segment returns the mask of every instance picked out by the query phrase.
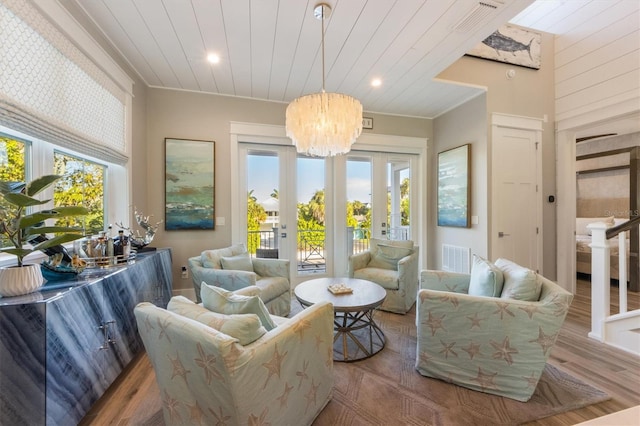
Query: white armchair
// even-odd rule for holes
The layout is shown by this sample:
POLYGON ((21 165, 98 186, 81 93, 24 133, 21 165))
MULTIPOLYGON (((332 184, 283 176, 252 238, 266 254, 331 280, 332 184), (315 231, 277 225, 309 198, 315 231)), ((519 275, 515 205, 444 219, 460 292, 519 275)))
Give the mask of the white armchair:
POLYGON ((439 379, 474 390, 498 395, 526 402, 533 394, 572 301, 573 295, 539 274, 530 272, 534 301, 513 299, 514 287, 507 281, 503 287, 501 282, 493 289, 499 296, 485 296, 473 295, 474 275, 441 271, 422 270, 416 310, 417 336, 417 350, 416 367, 420 374, 439 379))
POLYGON ((331 398, 334 380, 332 356, 333 334, 333 306, 326 302, 313 305, 290 319, 273 318, 279 325, 243 347, 237 339, 210 326, 220 324, 214 320, 209 326, 202 318, 208 314, 195 311, 206 309, 198 305, 181 309, 181 313, 169 311, 147 303, 139 304, 134 310, 140 334, 155 372, 161 396, 165 425, 216 424, 242 425, 259 424, 284 425, 310 425, 331 398))
POLYGON ((200 256, 190 257, 188 261, 197 301, 201 302, 200 292, 202 282, 232 291, 251 286, 257 286, 259 290, 259 296, 271 314, 281 316, 288 316, 291 306, 291 289, 290 285, 289 260, 281 259, 272 259, 250 258, 243 243, 229 247, 203 251, 200 256))
POLYGON ((387 295, 380 309, 396 313, 404 314, 409 311, 415 302, 418 288, 419 254, 419 248, 414 246, 413 241, 406 240, 401 241, 370 238, 370 250, 349 256, 349 277, 363 279, 377 283, 385 289, 387 295))

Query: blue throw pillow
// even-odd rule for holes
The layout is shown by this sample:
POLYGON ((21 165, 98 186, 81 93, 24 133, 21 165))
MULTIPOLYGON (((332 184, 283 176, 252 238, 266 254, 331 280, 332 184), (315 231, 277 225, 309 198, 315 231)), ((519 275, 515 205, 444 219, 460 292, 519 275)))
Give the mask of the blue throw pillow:
POLYGON ((483 258, 474 254, 468 293, 469 295, 491 297, 499 297, 502 292, 504 281, 503 272, 495 265, 483 258))

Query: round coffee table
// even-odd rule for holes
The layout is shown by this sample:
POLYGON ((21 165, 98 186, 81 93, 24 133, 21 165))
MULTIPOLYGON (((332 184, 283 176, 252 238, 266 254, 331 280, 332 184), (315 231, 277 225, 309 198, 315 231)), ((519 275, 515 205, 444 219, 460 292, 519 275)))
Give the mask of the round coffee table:
POLYGON ((366 280, 350 278, 319 278, 304 282, 295 287, 294 294, 303 307, 309 306, 322 301, 328 301, 334 305, 334 360, 347 362, 360 360, 370 357, 381 350, 387 341, 383 332, 373 319, 373 313, 376 307, 380 306, 386 297, 386 291, 377 284, 366 280), (329 285, 343 284, 352 289, 353 293, 334 294, 328 290, 329 285))

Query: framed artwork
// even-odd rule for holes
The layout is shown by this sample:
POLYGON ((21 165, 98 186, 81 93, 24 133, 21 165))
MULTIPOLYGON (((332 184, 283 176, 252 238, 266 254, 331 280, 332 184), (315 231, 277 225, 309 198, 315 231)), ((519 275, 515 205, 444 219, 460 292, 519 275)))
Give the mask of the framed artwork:
POLYGON ((465 227, 470 227, 470 164, 471 144, 465 144, 465 145, 445 151, 438 154, 438 177, 437 200, 438 205, 437 218, 438 226, 465 227))
POLYGON ((165 230, 213 230, 215 226, 214 184, 215 168, 215 142, 166 138, 165 143, 165 230))
POLYGON ((495 61, 507 63, 534 69, 540 69, 541 43, 541 33, 505 24, 467 53, 467 55, 495 61))

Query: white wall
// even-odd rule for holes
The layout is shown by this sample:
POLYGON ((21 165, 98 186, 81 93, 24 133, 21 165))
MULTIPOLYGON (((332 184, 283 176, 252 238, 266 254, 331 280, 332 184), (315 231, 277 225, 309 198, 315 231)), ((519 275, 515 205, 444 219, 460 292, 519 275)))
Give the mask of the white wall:
POLYGON ((428 224, 434 231, 430 233, 432 242, 427 265, 428 269, 442 269, 442 253, 441 248, 443 243, 471 248, 471 252, 486 258, 488 254, 488 226, 490 222, 488 211, 488 169, 487 164, 489 155, 487 147, 487 138, 488 132, 486 96, 483 94, 434 120, 434 146, 431 166, 432 176, 428 199, 428 206, 431 219, 428 224), (478 224, 467 228, 441 227, 437 225, 437 153, 462 145, 471 142, 471 202, 470 211, 472 216, 478 216, 478 224))
MULTIPOLYGON (((190 92, 148 88, 147 93, 147 129, 146 152, 147 170, 145 194, 147 209, 144 214, 153 214, 161 219, 164 215, 164 138, 171 138, 215 141, 215 217, 225 217, 225 226, 217 225, 214 231, 166 231, 162 228, 155 237, 153 245, 159 247, 171 247, 173 251, 173 265, 174 289, 180 290, 192 288, 191 279, 181 279, 180 266, 186 266, 188 257, 199 255, 205 249, 224 247, 241 241, 232 241, 231 227, 237 219, 231 216, 230 175, 238 171, 231 169, 230 134, 230 122, 246 122, 284 126, 286 104, 190 92)), ((374 133, 419 137, 426 139, 433 137, 431 120, 364 113, 374 118, 374 133)))
POLYGON ((616 3, 614 7, 610 7, 609 2, 595 2, 588 7, 598 7, 602 9, 589 22, 582 22, 578 13, 574 18, 576 25, 572 30, 555 38, 555 87, 556 121, 564 123, 560 128, 572 128, 581 123, 580 117, 594 113, 593 120, 601 120, 638 110, 640 103, 640 1, 621 1, 616 3))
MULTIPOLYGON (((486 122, 490 121, 489 114, 498 113, 536 118, 548 118, 543 124, 542 143, 542 187, 539 196, 543 198, 543 260, 542 273, 551 280, 556 278, 556 203, 547 202, 549 195, 556 195, 556 178, 555 174, 556 158, 554 120, 555 112, 554 105, 554 38, 552 34, 542 33, 541 48, 541 66, 538 70, 466 56, 462 57, 440 74, 438 78, 487 88, 486 97, 486 122), (513 78, 507 78, 506 73, 509 69, 515 71, 513 78)), ((484 163, 486 176, 490 176, 492 166, 484 163)), ((467 126, 466 119, 462 117, 456 126, 467 126)), ((489 141, 491 138, 491 129, 489 127, 484 135, 489 141)), ((491 254, 490 239, 487 235, 488 254, 491 254)), ((490 187, 487 193, 480 194, 490 198, 490 187)), ((487 215, 491 214, 489 200, 487 215)), ((437 148, 440 140, 434 140, 437 148)), ((486 233, 492 232, 490 225, 486 233)))

